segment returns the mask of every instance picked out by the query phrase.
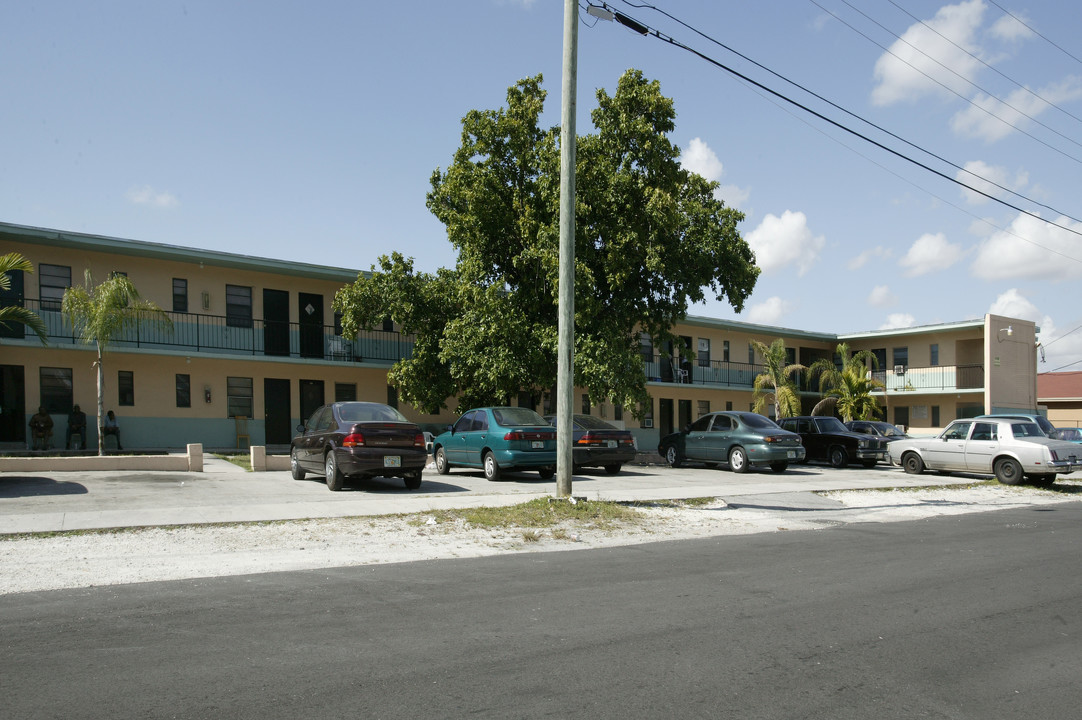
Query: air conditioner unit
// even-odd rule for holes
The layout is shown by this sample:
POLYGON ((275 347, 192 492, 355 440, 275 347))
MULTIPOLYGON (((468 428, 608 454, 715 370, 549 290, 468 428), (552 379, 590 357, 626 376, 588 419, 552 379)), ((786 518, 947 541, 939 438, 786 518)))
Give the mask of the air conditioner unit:
POLYGON ((904 365, 894 365, 894 375, 905 375, 906 366, 904 365))
POLYGON ((643 418, 641 425, 642 428, 653 428, 653 418, 643 418))

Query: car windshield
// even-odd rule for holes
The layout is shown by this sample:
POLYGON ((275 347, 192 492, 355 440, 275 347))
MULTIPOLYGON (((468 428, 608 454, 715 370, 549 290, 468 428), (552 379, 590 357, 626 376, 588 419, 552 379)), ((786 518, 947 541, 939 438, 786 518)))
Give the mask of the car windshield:
POLYGON ((370 422, 374 421, 395 422, 409 422, 402 414, 392 407, 375 403, 342 403, 339 407, 339 415, 344 422, 370 422))
POLYGON ((877 426, 883 436, 888 437, 901 437, 905 435, 900 429, 893 425, 888 423, 877 424, 877 426))
POLYGON ((850 431, 836 418, 832 417, 816 417, 814 420, 815 425, 819 432, 824 433, 832 432, 833 433, 846 433, 850 431))
POLYGON ((610 430, 615 428, 607 422, 592 416, 578 414, 574 416, 574 423, 584 429, 591 429, 610 430))
POLYGON ((754 413, 741 413, 738 417, 743 424, 751 428, 772 430, 781 428, 777 424, 767 417, 754 413))
POLYGON ((1077 428, 1064 428, 1056 431, 1056 437, 1063 440, 1076 441, 1082 440, 1082 431, 1077 428))
POLYGON ((534 425, 549 425, 542 417, 532 409, 517 407, 504 407, 502 408, 493 408, 492 412, 496 422, 501 426, 508 427, 534 425))
POLYGON ((1016 438, 1023 437, 1042 437, 1046 435, 1035 422, 1018 422, 1011 424, 1012 433, 1016 438))

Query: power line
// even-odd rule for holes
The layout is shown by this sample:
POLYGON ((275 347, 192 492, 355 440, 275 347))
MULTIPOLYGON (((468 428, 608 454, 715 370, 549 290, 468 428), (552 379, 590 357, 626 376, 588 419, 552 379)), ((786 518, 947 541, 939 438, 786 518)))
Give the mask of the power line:
POLYGON ((1077 57, 1048 38, 1032 27, 1020 18, 1009 11, 993 0, 987 0, 993 5, 1035 34, 1063 53, 1082 65, 1082 61, 1077 57))
MULTIPOLYGON (((814 110, 747 76, 717 60, 678 41, 674 38, 638 21, 632 20, 648 30, 647 34, 693 54, 707 62, 803 110, 808 113, 893 155, 951 182, 1016 211, 1076 235, 1082 236, 1082 232, 1050 220, 967 184, 881 143, 814 110)), ((648 8, 660 13, 707 39, 777 77, 863 122, 955 168, 960 167, 864 119, 760 64, 663 10, 649 4, 637 4, 628 0, 622 0, 626 4, 635 7, 648 8)), ((1081 222, 1067 214, 1036 202, 971 172, 966 172, 1029 202, 1049 209, 1076 222, 1081 222)), ((1029 241, 1036 246, 1077 262, 1082 260, 1029 241)))
MULTIPOLYGON (((886 0, 908 16, 928 29, 996 74, 1048 105, 1081 123, 1082 119, 1052 102, 1015 80, 984 60, 941 33, 933 26, 917 17, 893 0, 886 0)), ((981 90, 990 95, 987 91, 981 90)))

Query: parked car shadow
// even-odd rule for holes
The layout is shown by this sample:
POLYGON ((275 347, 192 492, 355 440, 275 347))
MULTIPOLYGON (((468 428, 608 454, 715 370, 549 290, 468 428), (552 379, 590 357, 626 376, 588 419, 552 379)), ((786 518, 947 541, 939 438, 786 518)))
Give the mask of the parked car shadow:
MULTIPOLYGON (((456 493, 469 492, 469 488, 464 487, 440 480, 433 479, 440 476, 424 473, 420 488, 412 491, 406 488, 402 479, 395 477, 381 477, 356 479, 347 477, 340 493, 360 492, 390 494, 413 493, 456 493)), ((310 475, 303 480, 294 482, 308 482, 320 485, 326 484, 322 476, 310 475)))
POLYGON ((9 498, 60 495, 68 495, 87 494, 88 490, 83 484, 66 481, 59 481, 50 477, 24 476, 5 476, 0 481, 0 499, 9 498))

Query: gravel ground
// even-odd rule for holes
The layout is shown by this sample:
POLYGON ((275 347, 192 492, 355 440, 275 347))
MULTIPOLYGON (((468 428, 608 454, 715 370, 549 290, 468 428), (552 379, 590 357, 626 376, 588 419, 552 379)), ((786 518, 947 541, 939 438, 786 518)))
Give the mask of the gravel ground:
MULTIPOLYGON (((1051 503, 1080 501, 1082 495, 1027 488, 988 485, 971 488, 944 488, 891 491, 857 491, 763 495, 685 507, 658 506, 640 507, 641 521, 604 529, 579 524, 534 531, 517 528, 495 530, 476 528, 459 521, 441 523, 429 515, 367 517, 210 526, 192 526, 40 536, 0 537, 0 594, 294 570, 404 562, 430 559, 475 557, 506 553, 570 550, 736 534, 826 529, 851 522, 887 522, 1051 503)), ((1082 491, 1082 481, 1059 481, 1058 486, 1082 491)))

